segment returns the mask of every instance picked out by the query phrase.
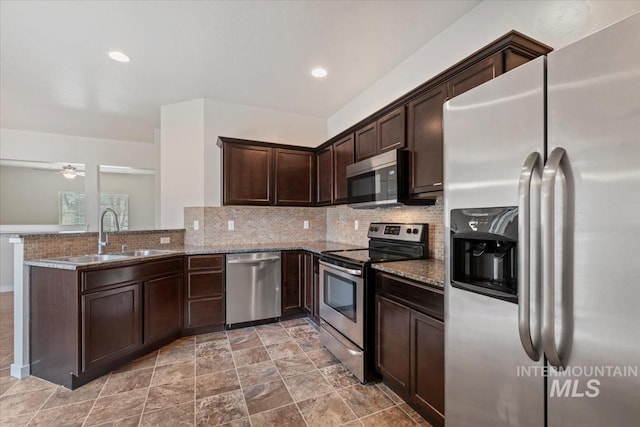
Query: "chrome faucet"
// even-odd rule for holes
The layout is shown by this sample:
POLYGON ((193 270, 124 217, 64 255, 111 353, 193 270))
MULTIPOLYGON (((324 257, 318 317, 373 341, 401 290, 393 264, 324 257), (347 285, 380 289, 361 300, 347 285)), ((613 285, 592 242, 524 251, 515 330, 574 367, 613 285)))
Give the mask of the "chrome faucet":
POLYGON ((101 213, 100 218, 99 230, 98 249, 98 254, 103 254, 105 249, 109 244, 109 239, 108 235, 104 231, 104 218, 107 213, 111 213, 115 220, 116 230, 120 232, 119 220, 117 214, 113 209, 109 208, 105 208, 101 213), (103 233, 105 235, 105 239, 103 242, 103 233))

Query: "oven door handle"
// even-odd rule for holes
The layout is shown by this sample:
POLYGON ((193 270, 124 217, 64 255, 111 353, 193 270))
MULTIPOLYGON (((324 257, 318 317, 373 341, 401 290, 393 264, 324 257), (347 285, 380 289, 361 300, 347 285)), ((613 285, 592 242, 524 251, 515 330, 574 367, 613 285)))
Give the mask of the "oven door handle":
POLYGON ((325 262, 321 260, 319 260, 319 264, 323 265, 332 269, 343 272, 348 274, 353 275, 360 277, 362 276, 362 270, 360 269, 351 269, 344 267, 339 266, 325 262))

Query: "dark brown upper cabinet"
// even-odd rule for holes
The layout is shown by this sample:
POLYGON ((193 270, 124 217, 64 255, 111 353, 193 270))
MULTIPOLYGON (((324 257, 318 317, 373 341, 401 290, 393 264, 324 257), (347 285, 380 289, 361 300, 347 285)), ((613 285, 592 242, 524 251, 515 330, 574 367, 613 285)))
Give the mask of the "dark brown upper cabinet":
POLYGON ((408 146, 409 154, 408 177, 408 194, 414 194, 442 190, 443 180, 443 141, 442 128, 443 104, 447 98, 447 84, 441 84, 427 91, 419 97, 408 104, 408 146))
POLYGON ((293 206, 314 206, 316 202, 315 191, 315 154, 312 148, 289 146, 221 137, 220 141, 223 151, 223 199, 224 205, 264 205, 293 206))
POLYGON ((317 205, 328 205, 333 203, 333 181, 334 177, 333 156, 333 144, 320 150, 316 155, 316 160, 317 201, 317 205))
POLYGON ((220 144, 223 148, 223 201, 225 205, 323 206, 347 202, 346 167, 350 164, 392 149, 406 149, 409 160, 407 182, 402 182, 403 190, 407 189, 407 195, 402 201, 407 204, 432 204, 443 189, 443 151, 442 108, 445 101, 469 90, 537 57, 549 53, 551 48, 515 31, 511 31, 357 123, 315 149, 220 137, 220 144))
POLYGON ((443 188, 442 176, 443 166, 442 108, 445 101, 475 87, 535 58, 550 52, 551 48, 515 31, 511 31, 493 42, 415 88, 328 141, 324 146, 335 143, 351 133, 355 132, 355 148, 357 161, 391 149, 404 148, 408 151, 409 162, 406 186, 408 195, 402 202, 409 204, 433 203, 443 188))
POLYGON ((355 131, 355 142, 356 162, 365 159, 388 150, 404 148, 406 144, 405 139, 405 107, 402 106, 388 113, 376 121, 368 124, 355 131))
POLYGON ((452 77, 448 83, 448 92, 452 98, 495 78, 504 72, 503 68, 502 53, 498 53, 481 61, 452 77))
POLYGON ((273 149, 265 146, 225 143, 223 149, 223 196, 225 205, 271 205, 273 201, 273 149))
POLYGON ((355 131, 356 162, 373 156, 377 153, 377 122, 373 122, 355 131))
POLYGON ((334 167, 333 174, 333 189, 334 203, 338 204, 347 202, 347 188, 346 167, 349 165, 354 163, 354 138, 353 134, 351 134, 333 144, 333 163, 334 167))
POLYGON ((311 206, 315 205, 314 165, 314 153, 309 151, 305 151, 285 149, 275 149, 275 205, 281 205, 304 206, 311 206))
POLYGON ((403 106, 385 115, 377 121, 378 136, 377 147, 379 153, 394 149, 400 149, 406 147, 405 116, 405 107, 403 106))

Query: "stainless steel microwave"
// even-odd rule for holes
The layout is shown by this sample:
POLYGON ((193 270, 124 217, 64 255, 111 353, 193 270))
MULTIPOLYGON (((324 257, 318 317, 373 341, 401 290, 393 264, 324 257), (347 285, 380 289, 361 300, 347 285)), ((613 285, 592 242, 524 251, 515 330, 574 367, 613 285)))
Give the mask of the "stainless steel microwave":
POLYGON ((404 166, 404 153, 399 150, 392 150, 347 166, 346 170, 348 201, 349 206, 355 208, 369 208, 401 206, 402 186, 406 180, 403 176, 404 166))

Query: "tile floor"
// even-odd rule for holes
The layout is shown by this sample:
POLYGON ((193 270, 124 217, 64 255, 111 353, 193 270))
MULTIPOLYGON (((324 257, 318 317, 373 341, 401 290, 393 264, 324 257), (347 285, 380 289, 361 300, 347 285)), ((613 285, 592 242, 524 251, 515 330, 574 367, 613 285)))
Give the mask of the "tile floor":
POLYGON ((261 326, 182 338, 72 392, 34 377, 18 380, 9 376, 8 367, 11 359, 5 336, 10 325, 7 319, 9 309, 0 301, 2 325, 1 330, 0 425, 31 426, 301 426, 428 426, 430 425, 383 384, 361 385, 320 343, 314 325, 305 318, 261 326))

